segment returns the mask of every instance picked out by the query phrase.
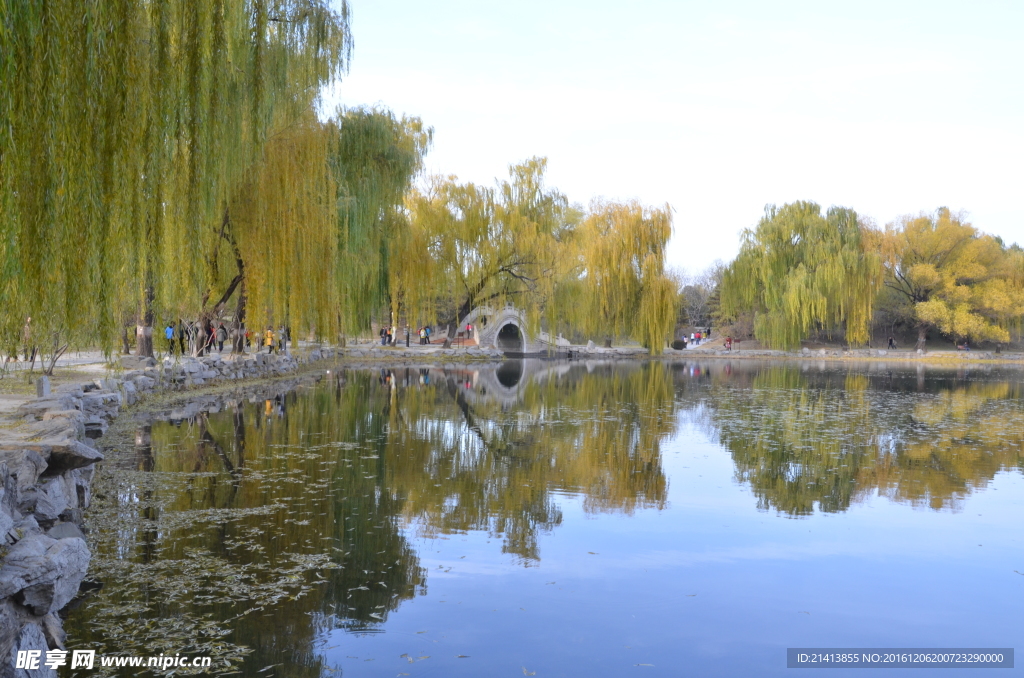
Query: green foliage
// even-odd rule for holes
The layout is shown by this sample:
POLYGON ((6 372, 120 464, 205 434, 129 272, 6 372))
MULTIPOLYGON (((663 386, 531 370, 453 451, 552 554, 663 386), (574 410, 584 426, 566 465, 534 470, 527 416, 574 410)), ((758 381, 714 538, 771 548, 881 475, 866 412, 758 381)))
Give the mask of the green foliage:
POLYGON ((433 130, 416 117, 397 118, 390 111, 380 108, 358 108, 340 112, 335 119, 338 129, 330 155, 330 164, 338 186, 338 258, 335 265, 342 302, 342 328, 349 331, 369 329, 371 313, 389 301, 396 306, 400 295, 394 290, 396 277, 421 266, 394 253, 416 249, 410 242, 410 228, 401 207, 414 177, 421 170, 423 157, 431 145, 433 130))
POLYGON ((12 346, 28 314, 40 333, 60 329, 109 345, 124 315, 146 305, 155 282, 155 305, 164 315, 196 315, 216 276, 208 253, 216 247, 224 206, 263 155, 265 140, 312 109, 321 85, 337 77, 347 65, 350 44, 346 3, 335 8, 325 0, 214 0, 210 2, 117 0, 97 3, 80 0, 30 1, 0 3, 0 304, 6 310, 0 322, 0 343, 12 346))
POLYGON ((794 349, 813 329, 845 327, 846 340, 852 344, 867 342, 873 301, 881 282, 879 255, 865 248, 860 225, 854 210, 832 207, 823 217, 819 205, 809 202, 796 202, 781 207, 769 206, 756 229, 744 231, 740 254, 730 265, 723 276, 721 300, 723 316, 735 317, 745 312, 753 312, 755 337, 772 348, 794 349))

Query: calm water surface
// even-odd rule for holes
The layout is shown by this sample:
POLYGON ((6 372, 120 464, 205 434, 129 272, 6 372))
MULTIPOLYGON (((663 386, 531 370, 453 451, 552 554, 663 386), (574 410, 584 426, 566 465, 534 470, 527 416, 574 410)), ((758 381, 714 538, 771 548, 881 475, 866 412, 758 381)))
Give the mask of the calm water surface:
MULTIPOLYGON (((94 553, 89 594, 68 619, 69 646, 121 654, 212 654, 221 673, 261 676, 784 676, 787 647, 1014 647, 1024 627, 1024 389, 1018 369, 929 370, 872 364, 710 362, 606 364, 527 361, 467 369, 340 369, 282 395, 226 401, 210 412, 139 425, 134 442, 111 452, 94 485, 94 505, 87 516, 94 553)), ((1020 675, 1020 670, 956 670, 956 676, 1020 675)), ((872 676, 923 675, 922 671, 877 670, 872 676)), ((831 669, 829 678, 859 673, 831 669)))

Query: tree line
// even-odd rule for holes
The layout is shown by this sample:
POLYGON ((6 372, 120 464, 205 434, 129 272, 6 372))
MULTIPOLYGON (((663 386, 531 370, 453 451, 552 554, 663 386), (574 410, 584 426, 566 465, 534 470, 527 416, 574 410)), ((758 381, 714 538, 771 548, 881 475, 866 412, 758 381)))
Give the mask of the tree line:
POLYGON ((397 116, 383 107, 356 108, 323 115, 320 91, 347 71, 352 43, 346 3, 323 0, 113 0, 99 4, 79 0, 32 1, 0 4, 0 307, 0 345, 9 355, 31 329, 32 341, 102 346, 108 352, 135 332, 139 354, 153 355, 152 326, 185 318, 204 328, 214 319, 230 323, 236 351, 242 348, 242 327, 292 326, 291 336, 342 337, 367 331, 372 322, 457 325, 475 305, 512 302, 526 311, 531 323, 613 337, 629 336, 659 351, 671 335, 677 290, 664 268, 664 247, 671 233, 671 210, 632 203, 597 202, 585 209, 543 184, 545 161, 536 157, 510 167, 510 176, 490 188, 439 176, 413 186, 432 141, 432 129, 416 117, 397 116))
POLYGON ((853 345, 868 343, 872 327, 883 326, 890 335, 900 328, 916 332, 918 348, 923 349, 930 331, 935 331, 958 342, 979 341, 1007 343, 1024 318, 1024 250, 974 228, 963 215, 942 207, 934 212, 902 217, 881 229, 863 219, 852 209, 833 207, 824 212, 814 202, 796 202, 779 207, 771 205, 755 228, 743 231, 740 253, 722 272, 717 313, 720 322, 749 333, 771 348, 793 349, 814 333, 828 333, 853 345))

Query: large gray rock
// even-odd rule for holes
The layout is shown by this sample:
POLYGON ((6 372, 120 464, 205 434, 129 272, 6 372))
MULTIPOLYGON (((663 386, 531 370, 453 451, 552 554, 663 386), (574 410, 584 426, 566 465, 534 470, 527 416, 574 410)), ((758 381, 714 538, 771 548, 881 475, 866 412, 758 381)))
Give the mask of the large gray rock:
POLYGON ((84 539, 84 535, 79 527, 73 523, 66 522, 62 522, 57 524, 47 531, 45 535, 57 540, 71 538, 75 538, 84 539))
POLYGON ((91 503, 91 482, 95 472, 95 466, 89 466, 83 468, 72 470, 71 475, 74 479, 78 506, 82 509, 88 509, 91 503))
POLYGON ((60 394, 53 394, 49 397, 39 398, 25 402, 18 406, 17 413, 21 416, 26 416, 40 418, 46 411, 57 410, 76 409, 77 404, 81 401, 73 395, 66 393, 60 394))
POLYGON ((22 513, 31 513, 34 507, 37 491, 36 487, 40 474, 47 468, 47 463, 41 455, 34 450, 0 450, 0 462, 6 462, 9 473, 15 480, 14 487, 14 503, 22 513))
POLYGON ((54 474, 88 466, 104 459, 104 455, 97 450, 77 440, 72 440, 62 445, 53 445, 50 451, 47 468, 47 475, 54 474))
POLYGON ((12 638, 12 642, 7 654, 0 653, 0 658, 4 659, 0 664, 0 678, 56 678, 57 674, 54 669, 47 668, 44 661, 48 647, 46 639, 40 626, 29 623, 22 626, 18 632, 12 638), (34 651, 41 652, 38 669, 17 669, 15 660, 19 651, 34 651))
POLYGON ((34 516, 41 522, 48 523, 57 520, 63 512, 70 508, 77 508, 77 494, 74 490, 73 479, 62 476, 56 476, 39 483, 34 510, 34 516), (70 481, 72 492, 69 492, 68 481, 70 481))
POLYGON ((111 416, 116 416, 117 410, 122 403, 122 397, 120 392, 106 391, 94 391, 84 395, 82 399, 83 410, 87 414, 99 414, 111 416))
POLYGON ((8 670, 13 669, 14 661, 7 662, 9 657, 13 660, 10 654, 13 646, 18 638, 21 625, 21 618, 12 601, 0 601, 0 676, 9 675, 8 670))
POLYGON ((144 391, 152 389, 156 385, 156 380, 148 376, 138 376, 133 381, 137 390, 144 391))
POLYGON ((52 650, 66 650, 65 644, 67 635, 62 626, 62 623, 58 615, 51 613, 43 617, 41 622, 41 626, 48 648, 52 650))
POLYGON ((19 513, 16 506, 16 489, 14 480, 9 473, 6 462, 0 462, 0 545, 4 544, 6 538, 13 528, 17 520, 19 513))
POLYGON ((87 571, 90 555, 85 541, 78 538, 56 539, 43 535, 33 535, 20 540, 0 562, 0 598, 14 596, 15 600, 29 609, 34 615, 43 615, 60 610, 75 596, 87 571))
POLYGON ((156 365, 156 361, 154 358, 139 356, 126 355, 120 357, 120 364, 126 369, 144 369, 148 367, 152 367, 156 365))

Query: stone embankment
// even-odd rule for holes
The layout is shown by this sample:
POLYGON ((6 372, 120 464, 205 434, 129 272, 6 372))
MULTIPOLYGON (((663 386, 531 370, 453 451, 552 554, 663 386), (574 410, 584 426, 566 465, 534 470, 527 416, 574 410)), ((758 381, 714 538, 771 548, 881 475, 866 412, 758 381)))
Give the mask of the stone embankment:
MULTIPOLYGON (((104 459, 94 444, 125 405, 131 405, 147 392, 185 389, 237 379, 274 377, 295 371, 301 364, 335 356, 330 349, 312 351, 308 357, 263 354, 222 357, 218 355, 158 364, 152 359, 126 357, 122 362, 127 369, 117 376, 99 379, 92 383, 65 385, 50 393, 48 380, 40 378, 37 385, 38 397, 22 404, 0 420, 0 677, 29 675, 14 665, 18 650, 39 650, 64 649, 65 636, 59 612, 77 596, 91 558, 84 534, 83 514, 90 502, 90 486, 95 463, 104 459)), ((42 668, 31 675, 56 676, 52 669, 42 668)))

